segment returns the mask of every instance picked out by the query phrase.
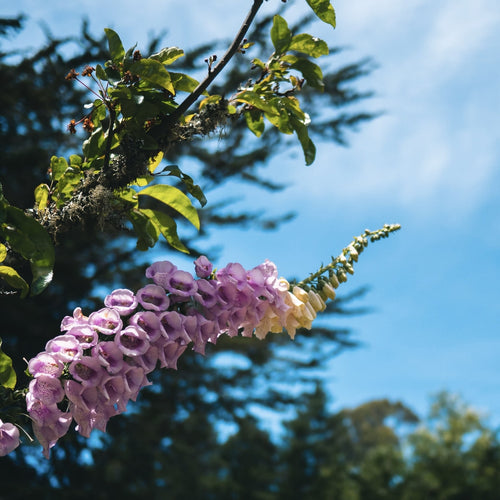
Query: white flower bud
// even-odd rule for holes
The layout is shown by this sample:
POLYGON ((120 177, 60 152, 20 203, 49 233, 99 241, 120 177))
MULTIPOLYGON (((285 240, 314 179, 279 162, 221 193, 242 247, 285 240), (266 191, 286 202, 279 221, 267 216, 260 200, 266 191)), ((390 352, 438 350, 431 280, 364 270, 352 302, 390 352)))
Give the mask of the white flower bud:
POLYGON ((324 283, 322 290, 322 291, 326 297, 332 300, 334 300, 336 296, 336 294, 333 287, 330 283, 324 283))
POLYGON ((296 285, 293 289, 293 293, 300 301, 304 303, 308 302, 309 298, 307 292, 303 289, 297 286, 296 285))
POLYGON ((348 247, 351 258, 356 262, 358 261, 358 255, 359 255, 357 250, 356 249, 353 245, 351 245, 348 247))
POLYGON ((313 308, 316 312, 320 312, 324 310, 326 307, 326 305, 319 295, 319 294, 312 290, 311 289, 308 293, 309 298, 309 302, 313 308))
POLYGON ((335 272, 333 272, 329 279, 330 282, 333 287, 334 288, 338 288, 340 283, 335 272))

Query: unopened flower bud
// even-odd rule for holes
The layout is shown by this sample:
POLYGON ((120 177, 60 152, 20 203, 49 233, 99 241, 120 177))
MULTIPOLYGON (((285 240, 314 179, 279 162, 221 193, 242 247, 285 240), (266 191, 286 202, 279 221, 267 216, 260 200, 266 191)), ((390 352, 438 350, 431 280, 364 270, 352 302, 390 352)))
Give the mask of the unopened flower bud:
POLYGON ((283 292, 288 291, 290 287, 289 282, 284 278, 282 277, 278 280, 277 289, 283 292))
POLYGON ((347 276, 344 270, 343 269, 339 269, 337 273, 337 277, 339 282, 342 283, 347 281, 347 276))
POLYGON ((333 288, 338 288, 340 283, 336 273, 332 271, 331 276, 330 274, 329 280, 333 288))
POLYGON ((334 300, 336 296, 336 294, 333 287, 330 283, 325 283, 323 286, 322 291, 326 297, 332 300, 334 300))
POLYGON ((308 291, 309 302, 316 312, 318 312, 323 311, 326 307, 326 305, 319 295, 319 294, 312 290, 308 291))
POLYGON ((356 262, 358 261, 358 252, 354 246, 352 245, 348 247, 351 258, 356 262))
POLYGON ((316 312, 310 302, 306 302, 305 305, 304 316, 307 320, 312 321, 316 318, 317 315, 316 312))
POLYGON ((303 289, 301 287, 295 286, 293 289, 293 293, 301 302, 306 303, 308 302, 309 298, 308 293, 303 289))
POLYGON ((352 265, 348 263, 347 262, 344 266, 344 268, 350 275, 354 274, 354 269, 352 265))

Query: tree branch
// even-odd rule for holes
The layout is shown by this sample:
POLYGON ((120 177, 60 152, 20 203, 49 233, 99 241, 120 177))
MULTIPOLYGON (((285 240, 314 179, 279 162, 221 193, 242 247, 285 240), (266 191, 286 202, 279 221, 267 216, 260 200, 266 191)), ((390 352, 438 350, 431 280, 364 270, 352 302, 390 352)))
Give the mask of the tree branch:
POLYGON ((172 114, 168 116, 167 121, 170 124, 178 120, 203 93, 236 53, 239 49, 246 34, 258 11, 263 4, 263 0, 254 0, 253 4, 238 33, 222 58, 216 66, 210 71, 207 76, 185 100, 176 108, 172 114))

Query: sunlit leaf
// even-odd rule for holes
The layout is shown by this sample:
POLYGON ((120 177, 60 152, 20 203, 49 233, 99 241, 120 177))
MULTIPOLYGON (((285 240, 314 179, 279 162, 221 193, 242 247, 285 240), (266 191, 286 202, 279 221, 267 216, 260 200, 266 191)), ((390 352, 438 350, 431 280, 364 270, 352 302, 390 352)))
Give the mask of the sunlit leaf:
POLYGON ((141 187, 147 186, 147 185, 151 183, 151 182, 154 178, 154 176, 150 175, 146 175, 139 177, 134 180, 134 185, 141 187))
POLYGON ((133 207, 137 207, 138 205, 138 198, 137 193, 134 189, 130 188, 125 188, 115 191, 115 194, 121 199, 133 205, 133 207))
POLYGON ((156 185, 145 188, 138 193, 139 199, 139 208, 149 208, 147 198, 152 198, 161 202, 158 208, 153 208, 163 212, 161 206, 165 205, 166 212, 168 215, 168 208, 173 209, 184 217, 199 230, 200 224, 198 213, 188 197, 181 191, 173 186, 165 185, 156 185))
POLYGON ((286 51, 292 39, 292 33, 289 29, 286 20, 282 17, 276 14, 273 18, 273 23, 270 34, 271 34, 271 40, 276 52, 279 53, 286 51))
POLYGON ((189 253, 189 251, 180 240, 177 231, 177 226, 175 220, 168 215, 159 211, 147 209, 142 209, 141 212, 148 216, 150 220, 156 227, 164 237, 169 244, 171 246, 177 250, 184 253, 189 253))
POLYGON ((47 207, 49 199, 49 186, 46 184, 41 184, 36 187, 34 192, 35 202, 37 208, 41 213, 47 207))
POLYGON ((285 99, 281 99, 286 108, 288 113, 293 120, 293 124, 291 121, 291 125, 295 130, 295 121, 304 126, 308 126, 311 121, 310 116, 301 109, 299 100, 293 96, 289 96, 285 99))
POLYGON ((100 126, 102 120, 106 119, 107 110, 106 106, 98 99, 96 99, 93 104, 92 115, 91 114, 93 124, 96 127, 100 126))
POLYGON ((3 262, 5 259, 7 255, 7 250, 6 246, 0 243, 0 262, 3 262))
POLYGON ((117 33, 113 30, 109 28, 105 28, 104 30, 107 38, 110 55, 113 62, 117 63, 122 61, 125 55, 125 51, 122 43, 117 33))
POLYGON ((252 62, 253 66, 257 67, 263 70, 265 70, 266 66, 264 62, 261 60, 257 58, 256 58, 252 60, 252 62))
POLYGON ((108 79, 107 75, 103 67, 99 64, 97 64, 96 67, 96 77, 100 80, 105 81, 109 80, 108 79))
POLYGON ((276 127, 284 134, 293 134, 293 129, 289 122, 289 113, 286 108, 286 104, 283 102, 288 98, 276 97, 270 101, 272 104, 274 109, 278 110, 278 114, 271 114, 265 113, 266 118, 276 127))
POLYGON ((199 82, 193 78, 183 73, 169 72, 173 86, 177 90, 185 92, 191 92, 196 89, 199 84, 199 82))
POLYGON ((252 91, 243 91, 236 95, 235 101, 239 102, 243 102, 263 111, 267 114, 279 116, 279 111, 271 102, 271 100, 266 99, 266 97, 262 95, 252 91))
POLYGON ((152 174, 159 165, 163 159, 164 154, 162 153, 164 152, 159 152, 156 156, 150 159, 148 166, 148 171, 152 174))
POLYGON ((52 278, 52 273, 54 262, 54 249, 51 238, 43 226, 33 218, 28 216, 20 209, 10 206, 5 206, 6 220, 0 228, 0 232, 5 240, 7 241, 13 250, 20 254, 24 258, 30 262, 33 279, 31 285, 31 294, 35 295, 41 292, 48 284, 52 278))
POLYGON ((94 157, 98 156, 101 152, 101 147, 104 137, 103 131, 101 125, 95 129, 89 138, 83 142, 82 149, 84 155, 87 160, 94 157))
POLYGON ((167 90, 173 94, 175 94, 175 90, 169 73, 165 68, 163 64, 156 60, 152 59, 144 59, 146 58, 133 62, 130 68, 131 72, 140 76, 144 80, 157 86, 159 86, 167 90))
POLYGON ((144 251, 154 246, 158 240, 160 232, 155 225, 146 214, 139 210, 134 209, 129 212, 128 217, 132 224, 137 237, 137 241, 136 245, 138 250, 144 251))
POLYGON ((165 65, 170 65, 176 60, 184 55, 184 51, 177 47, 167 47, 169 48, 164 48, 158 53, 151 55, 150 58, 156 60, 165 65))
POLYGON ((2 279, 6 282, 11 286, 21 291, 20 297, 25 298, 29 291, 29 287, 25 280, 20 276, 16 270, 9 266, 4 266, 0 265, 0 279, 2 279))
POLYGON ((51 178, 56 181, 60 179, 68 167, 68 164, 65 158, 63 157, 52 156, 50 162, 50 170, 51 178))
POLYGON ((324 90, 323 76, 321 68, 310 60, 292 55, 287 55, 282 57, 282 60, 289 63, 291 68, 301 72, 307 83, 314 88, 320 90, 324 90))
POLYGON ((288 50, 291 50, 303 53, 312 57, 316 58, 323 55, 328 55, 329 51, 328 46, 326 42, 318 38, 312 36, 308 34, 300 34, 293 37, 289 45, 288 50))
POLYGON ((9 389, 14 389, 17 381, 17 377, 12 365, 12 359, 8 355, 3 352, 1 348, 2 342, 0 338, 0 385, 9 389))
POLYGON ((334 28, 336 27, 336 18, 335 11, 329 0, 306 0, 307 2, 319 19, 330 25, 334 28))
POLYGON ((183 184, 188 192, 200 202, 201 206, 206 206, 207 200, 200 186, 194 183, 193 179, 188 175, 182 172, 177 165, 169 165, 164 168, 159 174, 162 175, 174 176, 180 179, 183 184))
POLYGON ((251 132, 255 134, 258 137, 260 137, 264 130, 265 126, 262 112, 255 109, 250 109, 252 110, 245 111, 244 115, 246 120, 247 125, 251 132))
POLYGON ((211 104, 215 104, 219 102, 222 98, 220 95, 213 95, 204 99, 200 102, 199 107, 200 110, 204 108, 206 105, 211 104))
POLYGON ((69 158, 70 162, 70 166, 75 166, 80 167, 82 166, 83 160, 81 156, 80 155, 72 154, 69 158))
POLYGON ((295 118, 291 118, 290 122, 296 132, 303 151, 306 165, 310 165, 314 162, 316 154, 316 148, 312 140, 310 139, 307 126, 300 121, 295 118))
POLYGON ((78 167, 69 167, 64 175, 60 179, 56 187, 57 205, 62 206, 64 202, 70 199, 76 187, 79 185, 82 178, 82 173, 78 167))

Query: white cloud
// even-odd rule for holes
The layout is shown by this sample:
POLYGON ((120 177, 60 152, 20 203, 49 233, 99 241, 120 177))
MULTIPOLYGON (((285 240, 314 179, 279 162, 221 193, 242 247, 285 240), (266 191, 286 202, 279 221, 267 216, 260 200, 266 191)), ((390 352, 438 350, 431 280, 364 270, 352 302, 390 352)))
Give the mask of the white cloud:
POLYGON ((380 66, 368 84, 382 97, 377 100, 378 107, 387 111, 387 115, 364 127, 359 135, 351 140, 351 149, 332 151, 332 147, 320 145, 317 163, 308 176, 294 169, 294 184, 300 180, 300 192, 308 193, 319 206, 331 197, 331 186, 335 186, 335 196, 346 202, 362 196, 373 204, 399 206, 410 210, 419 216, 440 214, 457 220, 477 207, 491 191, 491 183, 500 162, 500 152, 497 145, 500 134, 496 125, 500 109, 495 80, 500 74, 496 63, 499 45, 500 9, 487 0, 470 4, 463 1, 429 2, 399 2, 386 0, 381 2, 360 2, 338 3, 338 17, 346 16, 348 32, 342 32, 342 37, 361 47, 357 52, 368 49, 380 66))

